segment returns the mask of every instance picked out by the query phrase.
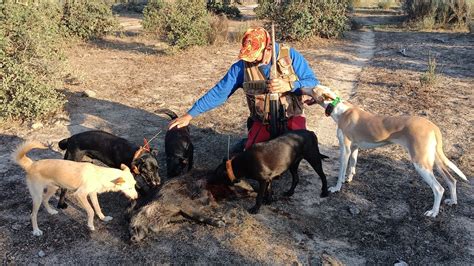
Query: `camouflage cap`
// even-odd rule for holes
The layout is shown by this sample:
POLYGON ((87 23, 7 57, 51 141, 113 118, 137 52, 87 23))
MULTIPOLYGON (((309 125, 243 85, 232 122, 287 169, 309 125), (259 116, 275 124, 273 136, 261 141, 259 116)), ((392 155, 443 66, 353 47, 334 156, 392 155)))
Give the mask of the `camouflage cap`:
POLYGON ((264 51, 267 45, 271 40, 269 33, 265 29, 261 27, 252 27, 246 31, 242 40, 242 45, 238 58, 248 62, 253 62, 258 59, 258 58, 264 51))

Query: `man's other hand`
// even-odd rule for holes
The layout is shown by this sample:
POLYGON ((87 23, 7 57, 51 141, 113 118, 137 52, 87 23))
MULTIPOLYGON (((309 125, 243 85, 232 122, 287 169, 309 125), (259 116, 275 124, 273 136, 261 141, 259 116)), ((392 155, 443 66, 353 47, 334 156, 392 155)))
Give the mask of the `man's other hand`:
POLYGON ((170 121, 169 126, 168 124, 168 129, 171 129, 175 127, 180 128, 187 126, 188 126, 193 117, 191 115, 187 114, 186 114, 182 116, 170 121))
POLYGON ((267 87, 270 92, 275 93, 283 93, 291 90, 290 82, 286 81, 282 79, 276 78, 278 79, 272 79, 267 81, 267 87))

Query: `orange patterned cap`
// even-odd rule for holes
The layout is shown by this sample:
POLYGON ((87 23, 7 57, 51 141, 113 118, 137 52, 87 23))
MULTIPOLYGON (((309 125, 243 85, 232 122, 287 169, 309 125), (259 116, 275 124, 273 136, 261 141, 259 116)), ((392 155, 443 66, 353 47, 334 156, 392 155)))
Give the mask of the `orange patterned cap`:
POLYGON ((265 48, 270 41, 270 36, 268 32, 264 28, 260 27, 252 27, 246 31, 242 40, 242 46, 239 55, 239 59, 249 62, 253 62, 258 59, 259 56, 263 53, 265 48))

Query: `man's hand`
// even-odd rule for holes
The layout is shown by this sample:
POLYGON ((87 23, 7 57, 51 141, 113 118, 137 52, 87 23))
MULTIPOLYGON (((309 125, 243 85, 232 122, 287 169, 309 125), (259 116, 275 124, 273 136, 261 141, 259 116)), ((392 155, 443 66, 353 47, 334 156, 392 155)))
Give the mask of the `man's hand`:
POLYGON ((267 87, 270 92, 275 93, 283 93, 291 90, 290 82, 286 81, 282 79, 276 78, 278 79, 272 79, 267 81, 267 87))
POLYGON ((303 102, 309 106, 310 106, 317 103, 317 102, 314 98, 310 97, 307 97, 307 95, 303 95, 303 102))
POLYGON ((177 126, 177 128, 181 128, 189 125, 189 124, 193 117, 191 115, 187 114, 184 115, 175 119, 169 122, 168 129, 171 129, 177 126))

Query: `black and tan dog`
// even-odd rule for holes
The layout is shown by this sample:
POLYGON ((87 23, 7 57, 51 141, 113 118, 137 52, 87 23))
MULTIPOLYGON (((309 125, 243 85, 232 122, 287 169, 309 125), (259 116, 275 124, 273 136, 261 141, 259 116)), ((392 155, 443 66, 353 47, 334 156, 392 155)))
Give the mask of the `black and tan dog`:
POLYGON ((214 175, 209 180, 210 183, 220 183, 233 184, 243 177, 253 179, 259 182, 259 188, 255 206, 248 210, 251 213, 257 213, 265 197, 265 203, 271 203, 271 192, 268 190, 271 184, 272 180, 279 176, 289 169, 293 179, 291 187, 285 194, 289 196, 293 195, 296 186, 299 181, 297 169, 302 159, 308 161, 313 168, 318 174, 322 181, 322 188, 321 197, 328 197, 328 191, 326 177, 323 171, 322 164, 322 159, 327 157, 320 154, 316 135, 312 131, 304 130, 297 130, 288 132, 279 137, 269 141, 255 144, 254 146, 233 158, 224 162, 216 168, 214 175))
MULTIPOLYGON (((78 162, 82 161, 84 156, 88 156, 92 159, 96 159, 107 165, 107 166, 120 169, 120 165, 124 164, 131 169, 137 182, 137 188, 140 195, 142 195, 151 188, 159 186, 161 181, 158 171, 157 155, 156 150, 152 150, 146 147, 140 147, 123 138, 118 137, 107 132, 95 130, 83 132, 72 136, 59 142, 59 146, 62 150, 66 150, 64 159, 78 162)), ((58 204, 58 208, 68 208, 65 199, 66 189, 62 188, 60 198, 58 204)))
MULTIPOLYGON (((177 176, 181 174, 185 171, 190 171, 193 166, 193 157, 194 147, 191 141, 189 128, 190 127, 186 126, 181 128, 175 127, 167 131, 165 138, 165 148, 167 167, 167 173, 168 177, 173 177, 177 176)), ((168 109, 160 109, 155 112, 158 113, 162 113, 168 115, 172 119, 176 119, 178 116, 172 111, 168 109)))

